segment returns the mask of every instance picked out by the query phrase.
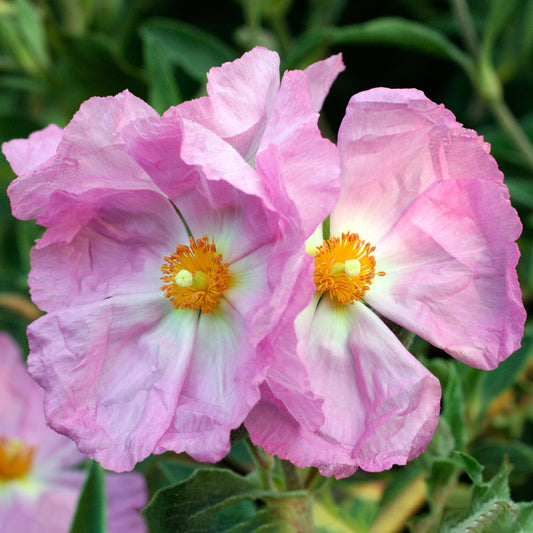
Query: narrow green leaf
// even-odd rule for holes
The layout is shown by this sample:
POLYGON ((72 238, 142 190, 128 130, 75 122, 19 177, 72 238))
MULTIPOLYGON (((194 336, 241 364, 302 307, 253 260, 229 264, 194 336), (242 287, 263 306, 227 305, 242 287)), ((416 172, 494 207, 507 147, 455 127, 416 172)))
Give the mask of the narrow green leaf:
POLYGON ((143 47, 144 61, 148 76, 148 101, 153 108, 160 113, 172 106, 179 104, 182 100, 177 82, 175 78, 172 65, 166 53, 164 45, 154 33, 142 29, 140 33, 143 40, 143 47))
POLYGON ((168 61, 172 64, 180 67, 195 80, 204 82, 206 73, 211 67, 216 66, 228 61, 232 61, 238 54, 216 37, 194 26, 173 20, 163 19, 151 19, 141 27, 141 34, 145 40, 151 38, 158 41, 168 61))
POLYGON ((107 521, 106 519, 107 509, 105 489, 105 477, 104 472, 100 465, 95 461, 91 461, 87 478, 81 493, 72 525, 69 533, 106 533, 107 529, 107 521))
POLYGON ((443 396, 443 410, 442 415, 448 423, 455 441, 455 450, 462 450, 466 442, 465 413, 465 404, 464 393, 458 375, 457 368, 453 362, 449 363, 449 376, 443 396))
POLYGON ((288 61, 290 65, 298 64, 301 59, 323 46, 354 44, 366 44, 389 45, 416 51, 427 54, 445 58, 459 65, 470 75, 473 71, 473 67, 469 58, 442 33, 432 28, 416 22, 397 17, 383 17, 361 24, 323 28, 303 35, 296 43, 288 61))
POLYGON ((496 40, 501 31, 505 28, 508 20, 513 11, 522 0, 492 0, 490 3, 490 7, 484 28, 482 44, 482 49, 485 56, 487 57, 492 54, 493 48, 496 40))

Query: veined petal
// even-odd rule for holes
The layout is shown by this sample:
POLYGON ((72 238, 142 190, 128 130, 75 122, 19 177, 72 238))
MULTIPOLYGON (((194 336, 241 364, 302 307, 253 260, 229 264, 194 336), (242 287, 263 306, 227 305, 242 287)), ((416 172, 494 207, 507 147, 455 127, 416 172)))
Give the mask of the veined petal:
POLYGON ((48 314, 29 325, 28 334, 31 351, 28 361, 30 373, 45 390, 45 412, 50 426, 75 440, 80 450, 99 461, 106 468, 117 471, 128 470, 152 452, 172 420, 195 345, 198 318, 196 313, 178 310, 169 311, 170 304, 162 296, 155 299, 133 296, 117 297, 100 302, 48 314))
POLYGON ((342 59, 342 54, 336 54, 324 60, 318 61, 309 66, 303 71, 307 77, 312 99, 312 108, 314 112, 319 112, 326 97, 332 85, 339 73, 345 69, 342 59))
POLYGON ((160 268, 165 256, 174 252, 177 243, 188 243, 186 229, 166 197, 157 192, 145 190, 141 191, 117 191, 113 194, 94 199, 94 194, 75 197, 63 194, 56 194, 51 203, 53 210, 47 218, 48 229, 31 252, 32 264, 29 281, 33 301, 42 309, 48 311, 85 304, 118 295, 145 294, 160 295, 161 277, 160 268))
MULTIPOLYGON (((317 226, 330 212, 337 200, 340 186, 338 155, 335 146, 328 140, 322 137, 317 125, 318 115, 313 112, 311 95, 306 75, 300 71, 289 71, 283 77, 280 90, 259 146, 256 158, 256 169, 265 169, 263 176, 268 182, 270 177, 269 167, 276 163, 279 175, 287 194, 296 207, 305 236, 309 236, 317 226)), ((275 191, 275 183, 270 188, 275 191)))
POLYGON ((199 461, 215 462, 223 458, 230 450, 229 436, 230 430, 238 427, 259 397, 259 385, 264 379, 267 367, 267 360, 258 355, 249 342, 248 322, 226 302, 222 302, 216 312, 200 315, 198 322, 198 334, 188 370, 187 378, 183 385, 174 417, 169 428, 158 444, 157 452, 171 449, 177 452, 185 451, 199 461))
POLYGON ((500 184, 504 194, 506 190, 502 184, 503 177, 494 160, 488 153, 488 145, 475 132, 462 128, 451 112, 427 99, 422 92, 413 89, 405 90, 378 88, 357 94, 351 99, 339 131, 338 142, 343 183, 339 201, 331 216, 332 232, 339 234, 346 231, 357 231, 374 244, 388 232, 412 202, 429 187, 438 181, 450 179, 479 179, 500 184))
POLYGON ((244 159, 249 160, 256 148, 266 120, 277 94, 280 85, 279 64, 279 55, 262 47, 256 47, 236 60, 211 69, 208 73, 207 91, 209 96, 183 103, 168 110, 164 116, 172 119, 183 118, 198 123, 210 130, 233 146, 244 159))
POLYGON ((298 329, 313 390, 324 399, 323 410, 325 421, 319 431, 309 432, 288 415, 288 411, 270 397, 261 400, 249 417, 247 424, 252 440, 268 451, 290 460, 298 466, 316 465, 323 474, 343 477, 352 473, 358 467, 370 471, 378 471, 390 468, 394 464, 404 464, 421 453, 431 440, 439 416, 440 386, 438 380, 410 355, 387 327, 362 303, 339 308, 324 298, 318 303, 315 312, 302 313, 298 329))
POLYGON ((13 214, 20 219, 30 219, 37 218, 48 210, 50 196, 57 191, 79 194, 90 189, 99 188, 101 196, 106 190, 135 189, 156 189, 153 183, 137 164, 125 153, 120 138, 121 130, 132 120, 143 117, 157 115, 146 103, 125 91, 114 97, 92 98, 85 102, 64 130, 62 140, 58 145, 54 159, 36 168, 32 162, 27 164, 36 169, 21 176, 10 184, 8 191, 11 201, 13 214))
POLYGON ((16 174, 20 176, 28 173, 47 163, 56 153, 57 147, 63 136, 63 129, 54 124, 52 124, 43 129, 35 132, 26 139, 14 139, 2 144, 2 151, 16 174))
POLYGON ((515 269, 520 254, 515 241, 521 231, 521 225, 516 213, 498 184, 480 180, 469 179, 438 182, 417 199, 404 213, 395 227, 377 244, 375 254, 378 267, 387 273, 384 277, 376 278, 365 299, 383 315, 421 336, 465 363, 483 369, 492 369, 519 347, 526 316, 515 269))

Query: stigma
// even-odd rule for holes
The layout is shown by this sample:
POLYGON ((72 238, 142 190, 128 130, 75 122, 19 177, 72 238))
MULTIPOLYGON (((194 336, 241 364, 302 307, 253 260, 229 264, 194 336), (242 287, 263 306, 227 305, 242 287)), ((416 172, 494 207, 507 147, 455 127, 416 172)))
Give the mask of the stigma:
POLYGON ((317 292, 329 295, 330 300, 342 305, 351 304, 362 299, 364 295, 368 290, 375 276, 384 276, 385 272, 380 271, 376 272, 376 260, 372 254, 376 249, 363 240, 355 233, 347 232, 338 237, 331 237, 316 248, 313 254, 315 267, 314 272, 314 280, 317 292))
POLYGON ((0 481, 11 481, 24 478, 31 470, 33 466, 33 460, 36 449, 32 446, 28 446, 23 440, 16 438, 11 440, 0 436, 0 481))
POLYGON ((224 292, 230 287, 232 280, 228 264, 224 262, 222 254, 217 252, 215 243, 206 236, 196 240, 191 237, 188 246, 179 244, 176 248, 176 252, 165 258, 165 262, 161 267, 163 285, 161 289, 166 297, 171 301, 175 309, 186 309, 199 310, 203 313, 214 312, 219 305, 224 292))

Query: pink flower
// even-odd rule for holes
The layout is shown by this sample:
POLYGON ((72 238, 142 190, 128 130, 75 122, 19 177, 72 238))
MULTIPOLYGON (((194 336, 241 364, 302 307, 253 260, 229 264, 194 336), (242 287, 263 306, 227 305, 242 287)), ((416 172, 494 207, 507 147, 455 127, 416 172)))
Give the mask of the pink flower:
MULTIPOLYGON (((269 340, 283 321, 291 321, 311 292, 293 290, 299 276, 312 270, 312 259, 299 252, 312 228, 331 210, 338 192, 338 157, 334 146, 319 135, 316 110, 339 68, 339 61, 320 62, 307 73, 286 73, 280 85, 277 54, 257 48, 236 61, 210 72, 211 84, 226 97, 202 100, 171 109, 162 117, 129 93, 86 101, 60 136, 55 127, 4 145, 4 152, 20 176, 8 188, 15 216, 36 219, 47 230, 32 251, 32 269, 29 280, 33 300, 47 313, 27 329, 31 351, 28 361, 31 374, 45 390, 45 412, 51 427, 75 440, 81 450, 112 470, 128 470, 152 452, 185 451, 200 461, 219 461, 229 450, 229 431, 239 426, 259 398, 259 388, 273 359, 269 340), (327 198, 301 222, 293 202, 306 181, 327 198), (268 173, 272 188, 287 178, 294 186, 273 195, 262 174, 268 173), (229 121, 230 109, 241 112, 241 120, 229 121), (35 165, 21 161, 32 155, 35 165)), ((320 402, 312 394, 300 401, 311 429, 321 424, 320 402)), ((307 377, 298 359, 293 357, 295 390, 307 377)), ((289 398, 293 390, 279 391, 289 398)))
MULTIPOLYGON (((68 532, 76 507, 85 476, 84 471, 72 468, 84 459, 72 441, 47 427, 42 410, 43 391, 29 376, 24 366, 17 346, 7 334, 0 333, 0 521, 0 530, 4 533, 40 533, 44 531, 52 533, 68 532)), ((139 511, 146 503, 147 495, 143 478, 137 474, 111 474, 105 477, 108 501, 108 528, 110 532, 144 532, 146 528, 139 511)))
POLYGON ((487 144, 471 130, 465 130, 443 106, 436 105, 417 90, 374 89, 353 96, 338 133, 342 183, 340 199, 330 215, 331 236, 326 245, 320 226, 306 245, 315 258, 315 296, 296 320, 296 346, 308 369, 312 391, 324 398, 325 424, 317 431, 308 431, 273 391, 270 375, 262 389, 262 399, 245 422, 254 443, 301 466, 316 465, 324 475, 348 476, 358 467, 375 472, 403 463, 419 455, 429 443, 437 422, 440 390, 437 380, 407 352, 387 326, 387 320, 403 326, 467 364, 483 369, 492 369, 519 347, 526 318, 515 268, 520 253, 515 242, 522 227, 509 201, 509 194, 487 144))

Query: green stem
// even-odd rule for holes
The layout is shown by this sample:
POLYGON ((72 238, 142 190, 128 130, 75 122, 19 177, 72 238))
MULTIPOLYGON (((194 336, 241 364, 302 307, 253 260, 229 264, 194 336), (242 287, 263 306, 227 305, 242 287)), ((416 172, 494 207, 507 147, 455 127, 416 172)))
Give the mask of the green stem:
POLYGON ((289 490, 298 490, 302 488, 302 484, 297 471, 296 467, 289 461, 281 459, 280 462, 283 474, 285 479, 286 487, 289 490))
POLYGON ((488 99, 487 103, 500 125, 509 136, 515 145, 522 153, 529 168, 533 169, 533 145, 531 141, 525 133, 503 99, 488 99))
POLYGON ((263 487, 268 490, 276 490, 272 479, 271 473, 274 460, 271 456, 265 453, 261 448, 257 447, 253 444, 248 436, 244 440, 244 441, 259 472, 263 483, 263 487))
POLYGON ((478 55, 479 47, 479 42, 471 14, 466 0, 451 0, 452 12, 453 10, 460 31, 466 46, 472 56, 475 57, 478 55))
POLYGON ((259 39, 261 20, 261 9, 260 0, 243 0, 242 2, 245 14, 245 18, 249 31, 249 47, 252 48, 258 44, 259 44, 259 39))

